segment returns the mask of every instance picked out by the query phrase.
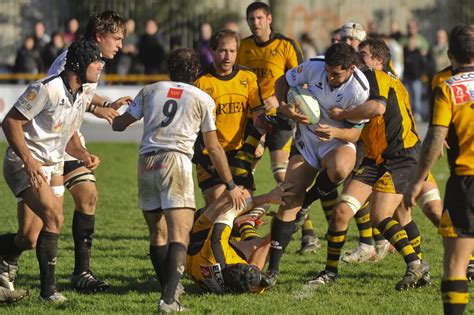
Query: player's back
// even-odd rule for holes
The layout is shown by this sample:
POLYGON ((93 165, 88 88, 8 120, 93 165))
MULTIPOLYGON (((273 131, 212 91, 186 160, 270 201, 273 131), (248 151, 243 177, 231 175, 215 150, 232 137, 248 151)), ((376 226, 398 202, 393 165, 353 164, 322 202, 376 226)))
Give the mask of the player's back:
POLYGON ((210 96, 197 88, 188 84, 168 81, 162 81, 144 87, 136 97, 129 110, 136 119, 144 118, 144 131, 140 150, 140 154, 159 151, 177 151, 192 156, 193 152, 193 146, 199 131, 207 132, 215 129, 214 119, 212 114, 215 106, 214 102, 210 96))

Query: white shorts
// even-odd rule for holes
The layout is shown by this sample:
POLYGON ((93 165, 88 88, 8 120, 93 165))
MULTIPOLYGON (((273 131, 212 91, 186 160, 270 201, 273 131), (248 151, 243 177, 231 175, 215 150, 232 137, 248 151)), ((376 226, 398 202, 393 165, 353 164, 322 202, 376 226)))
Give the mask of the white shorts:
POLYGON ((171 151, 169 152, 161 152, 157 154, 144 154, 139 157, 137 175, 138 173, 139 203, 139 207, 144 211, 149 211, 158 209, 187 208, 195 209, 194 185, 192 173, 192 163, 188 156, 177 152, 171 151))
MULTIPOLYGON (((11 148, 8 149, 4 157, 4 162, 3 167, 4 177, 9 187, 16 197, 19 197, 19 194, 30 187, 31 187, 30 177, 25 170, 23 161, 17 156, 11 148)), ((47 179, 49 185, 52 177, 62 176, 63 172, 63 166, 64 162, 60 162, 52 165, 43 166, 42 170, 47 179)))
POLYGON ((314 138, 312 142, 305 141, 303 137, 299 137, 295 142, 296 147, 307 163, 311 166, 319 171, 323 169, 322 161, 327 154, 333 150, 339 147, 343 146, 347 146, 351 148, 356 152, 356 148, 354 144, 336 139, 334 139, 328 142, 314 141, 314 138))

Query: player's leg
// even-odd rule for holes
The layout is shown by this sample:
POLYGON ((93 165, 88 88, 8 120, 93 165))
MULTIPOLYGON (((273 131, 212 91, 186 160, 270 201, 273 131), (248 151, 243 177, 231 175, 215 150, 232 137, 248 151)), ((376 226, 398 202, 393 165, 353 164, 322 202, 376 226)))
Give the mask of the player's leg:
POLYGON ((168 238, 166 221, 161 209, 154 209, 156 210, 143 211, 143 215, 147 224, 149 232, 149 239, 150 243, 149 248, 149 253, 152 264, 163 291, 166 280, 165 262, 168 252, 168 238))
POLYGON ((444 255, 444 268, 443 278, 441 284, 441 290, 444 309, 444 314, 464 314, 464 311, 469 301, 468 282, 465 272, 469 262, 471 254, 474 249, 474 238, 469 237, 461 238, 443 237, 444 255))
POLYGON ((336 280, 338 276, 338 269, 339 259, 341 255, 342 248, 345 242, 349 221, 360 208, 370 195, 372 190, 371 186, 356 180, 349 180, 341 193, 339 200, 334 207, 328 229, 327 238, 327 257, 325 269, 314 278, 309 281, 309 284, 321 285, 328 284, 336 280))
POLYGON ((75 204, 72 226, 72 231, 74 242, 74 247, 75 259, 74 270, 71 277, 71 283, 73 288, 80 292, 87 293, 92 293, 101 292, 106 290, 110 287, 106 282, 93 275, 90 264, 93 239, 95 228, 95 218, 98 195, 95 183, 96 179, 92 171, 85 167, 83 161, 74 160, 72 161, 66 161, 64 167, 64 184, 71 194, 75 204))
POLYGON ((300 210, 306 189, 314 179, 317 171, 306 162, 300 154, 295 154, 290 159, 285 178, 285 183, 289 183, 293 185, 288 191, 295 193, 295 195, 284 199, 286 204, 279 207, 279 211, 272 221, 271 230, 271 242, 269 264, 268 269, 268 273, 274 281, 268 285, 272 286, 275 282, 279 271, 279 266, 281 258, 285 250, 291 239, 291 237, 295 230, 294 222, 296 217, 296 213, 300 210))

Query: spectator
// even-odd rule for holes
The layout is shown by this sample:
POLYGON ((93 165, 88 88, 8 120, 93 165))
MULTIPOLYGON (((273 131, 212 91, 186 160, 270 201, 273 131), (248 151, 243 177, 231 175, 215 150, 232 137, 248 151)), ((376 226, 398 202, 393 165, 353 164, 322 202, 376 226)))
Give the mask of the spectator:
POLYGON ((425 59, 417 45, 417 36, 409 36, 407 44, 404 48, 404 68, 403 81, 410 95, 410 101, 415 119, 419 121, 423 118, 424 110, 422 107, 422 96, 423 90, 421 78, 425 71, 425 59))
POLYGON ((63 34, 59 32, 54 32, 52 35, 52 40, 45 46, 41 52, 42 67, 41 72, 47 72, 47 70, 56 58, 58 56, 66 49, 63 34))
POLYGON ((403 77, 404 67, 403 48, 398 41, 397 41, 393 38, 387 35, 382 35, 383 40, 384 40, 388 47, 390 51, 393 69, 392 69, 398 77, 402 78, 403 77))
MULTIPOLYGON (((39 51, 34 47, 34 36, 27 36, 24 40, 22 45, 17 52, 14 69, 14 73, 22 73, 35 74, 39 73, 39 72, 42 67, 42 65, 39 51)), ((30 81, 22 81, 18 83, 24 83, 30 81)))
POLYGON ((136 70, 136 58, 138 54, 138 49, 139 39, 135 31, 135 21, 132 19, 128 19, 125 24, 126 36, 123 41, 123 47, 119 52, 117 58, 115 58, 116 62, 116 73, 122 75, 132 73, 141 72, 136 70))
POLYGON ((434 60, 435 64, 435 72, 438 72, 451 65, 448 55, 448 35, 445 29, 440 28, 437 32, 436 42, 432 50, 434 60))
POLYGON ((407 25, 407 35, 402 37, 400 41, 401 45, 405 47, 407 46, 409 39, 411 40, 415 39, 416 48, 418 48, 423 56, 427 56, 429 48, 429 44, 427 40, 424 36, 419 33, 417 22, 414 18, 412 18, 408 20, 407 25))
POLYGON ((145 26, 145 33, 140 38, 138 48, 138 54, 140 62, 143 64, 145 74, 157 74, 163 72, 163 67, 165 56, 165 51, 162 39, 158 31, 159 27, 158 23, 152 19, 147 19, 145 26))
POLYGON ((378 24, 377 23, 375 20, 370 20, 367 24, 367 29, 366 27, 367 33, 367 37, 370 38, 376 38, 380 37, 378 24))
POLYGON ((201 67, 203 69, 207 69, 211 65, 213 61, 211 51, 209 47, 209 43, 212 33, 212 26, 206 22, 202 24, 201 23, 199 37, 198 41, 194 45, 194 49, 198 51, 200 57, 201 67))
POLYGON ((317 56, 317 49, 312 38, 311 38, 307 32, 301 34, 300 39, 301 49, 302 49, 304 61, 308 61, 309 59, 317 56))
POLYGON ((66 28, 66 31, 64 35, 64 41, 66 46, 68 46, 77 39, 78 39, 79 35, 78 34, 79 24, 78 20, 74 17, 68 20, 66 28))
POLYGON ((51 41, 51 37, 46 33, 44 23, 41 21, 37 21, 34 26, 34 45, 37 50, 40 51, 51 41))
POLYGON ((393 20, 391 23, 390 28, 390 37, 394 39, 399 43, 403 35, 400 29, 400 25, 398 21, 397 20, 393 20))
POLYGON ((224 29, 228 29, 233 31, 239 34, 240 36, 240 29, 239 25, 234 21, 232 20, 228 21, 224 24, 224 29))

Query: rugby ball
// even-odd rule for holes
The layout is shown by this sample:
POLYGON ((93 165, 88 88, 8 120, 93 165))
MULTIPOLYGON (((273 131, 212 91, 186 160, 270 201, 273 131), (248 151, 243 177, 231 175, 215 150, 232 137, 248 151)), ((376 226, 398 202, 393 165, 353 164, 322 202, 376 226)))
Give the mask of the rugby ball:
POLYGON ((287 102, 296 104, 296 110, 301 114, 307 117, 311 125, 312 124, 317 124, 320 119, 320 108, 319 103, 315 96, 308 90, 300 86, 295 86, 289 88, 287 95, 287 102))

